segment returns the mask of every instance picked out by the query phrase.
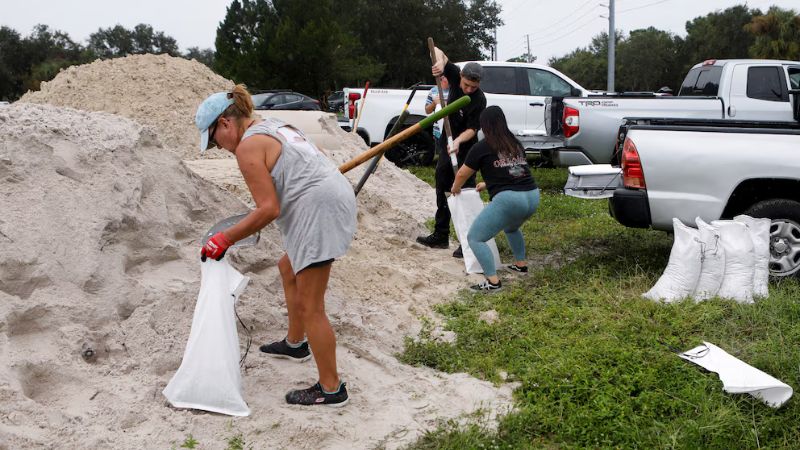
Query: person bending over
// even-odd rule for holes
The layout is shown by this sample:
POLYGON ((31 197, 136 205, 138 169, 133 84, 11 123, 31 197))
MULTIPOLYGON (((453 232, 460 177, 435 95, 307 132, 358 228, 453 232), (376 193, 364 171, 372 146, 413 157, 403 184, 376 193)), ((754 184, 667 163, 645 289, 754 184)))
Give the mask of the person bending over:
POLYGON ((278 264, 288 311, 288 332, 284 339, 262 346, 261 351, 271 356, 302 362, 310 358, 312 349, 320 380, 310 388, 288 392, 285 398, 289 404, 343 406, 348 402, 348 393, 337 372, 335 336, 325 311, 324 297, 334 259, 343 256, 349 248, 356 229, 356 204, 352 187, 336 166, 296 129, 277 119, 262 119, 254 115, 251 97, 243 86, 237 85, 232 92, 213 93, 198 107, 195 124, 201 130, 201 152, 214 146, 232 152, 257 207, 237 224, 211 237, 201 251, 201 258, 221 259, 232 244, 258 231, 274 220, 280 231, 285 252, 278 264))
POLYGON ((527 163, 524 149, 508 128, 505 116, 498 106, 489 106, 480 116, 480 125, 485 137, 470 149, 463 166, 459 170, 450 191, 455 195, 459 194, 466 180, 474 176, 477 171, 481 172, 484 182, 477 184, 477 190, 488 189, 491 200, 474 221, 469 230, 467 240, 482 268, 486 279, 481 283, 470 287, 473 291, 493 291, 501 289, 501 282, 496 273, 494 258, 487 243, 501 231, 505 231, 516 262, 508 266, 510 270, 527 273, 525 245, 522 233, 519 229, 524 222, 533 215, 539 205, 540 193, 527 163))
MULTIPOLYGON (((437 208, 435 215, 434 231, 430 235, 417 237, 416 242, 432 248, 448 248, 451 214, 448 207, 446 193, 453 183, 454 173, 448 153, 455 153, 459 164, 463 163, 466 153, 477 141, 477 134, 480 128, 479 118, 486 105, 486 98, 480 86, 483 69, 478 63, 472 62, 465 64, 462 70, 448 60, 446 55, 436 47, 437 63, 432 66, 432 73, 434 77, 442 76, 449 81, 448 105, 465 95, 469 96, 471 100, 467 106, 449 116, 453 140, 453 148, 448 148, 446 134, 442 133, 439 139, 440 152, 435 171, 435 185, 437 208)), ((465 182, 467 187, 475 187, 475 180, 473 176, 465 182)), ((461 257, 462 253, 460 245, 453 254, 454 257, 461 257)))

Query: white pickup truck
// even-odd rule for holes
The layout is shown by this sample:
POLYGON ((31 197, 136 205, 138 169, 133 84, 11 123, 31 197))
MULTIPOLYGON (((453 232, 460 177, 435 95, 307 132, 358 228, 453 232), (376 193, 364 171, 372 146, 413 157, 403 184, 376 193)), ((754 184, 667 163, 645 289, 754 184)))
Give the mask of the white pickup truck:
MULTIPOLYGON (((547 136, 545 120, 545 104, 550 97, 583 97, 591 93, 565 75, 550 67, 536 64, 487 61, 477 61, 484 68, 481 86, 487 100, 487 106, 496 105, 503 109, 512 132, 523 144, 529 153, 537 153, 543 149, 551 149, 562 145, 560 139, 547 136)), ((368 144, 373 145, 383 141, 399 116, 411 90, 370 88, 367 94, 357 132, 368 144)), ((407 164, 428 162, 433 158, 434 142, 428 131, 403 144, 397 151, 387 154, 388 159, 407 164)), ((359 110, 363 88, 344 88, 345 103, 343 128, 352 129, 355 114, 359 110)), ((409 115, 404 126, 410 126, 425 117, 424 104, 430 86, 426 86, 414 95, 409 107, 409 115)), ((461 67, 468 62, 455 63, 461 67)))
POLYGON ((546 107, 548 118, 562 119, 545 121, 551 127, 547 133, 554 138, 561 138, 562 146, 552 152, 551 158, 556 165, 565 166, 614 163, 618 162, 618 129, 626 117, 680 118, 775 121, 792 121, 792 102, 788 90, 800 88, 800 62, 771 60, 708 60, 693 67, 686 76, 676 97, 647 94, 591 95, 587 98, 553 98, 546 107))
POLYGON ((631 227, 650 227, 660 230, 671 230, 673 217, 690 226, 697 216, 708 222, 719 219, 728 219, 740 214, 772 219, 770 272, 774 276, 785 276, 800 273, 800 122, 800 89, 789 91, 794 101, 793 122, 781 122, 671 119, 647 119, 631 120, 620 129, 622 143, 622 186, 617 187, 609 201, 610 213, 622 224, 631 227))

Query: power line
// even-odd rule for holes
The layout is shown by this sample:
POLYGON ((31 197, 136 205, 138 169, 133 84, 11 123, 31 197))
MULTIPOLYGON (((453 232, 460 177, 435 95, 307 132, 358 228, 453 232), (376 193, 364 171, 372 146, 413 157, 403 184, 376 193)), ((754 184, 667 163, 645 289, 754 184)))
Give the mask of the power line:
POLYGON ((654 2, 636 7, 626 9, 618 11, 617 14, 619 14, 627 12, 645 8, 652 6, 669 1, 671 0, 660 0, 655 2, 654 2))
MULTIPOLYGON (((541 28, 534 32, 529 34, 534 35, 541 33, 543 31, 548 30, 561 24, 565 20, 573 18, 573 14, 571 14, 558 19, 547 27, 541 28)), ((597 0, 587 0, 579 6, 574 9, 579 10, 590 3, 597 0)), ((595 7, 597 6, 599 5, 595 5, 595 7)))
MULTIPOLYGON (((591 14, 596 13, 596 8, 600 5, 596 5, 596 6, 588 10, 583 14, 577 17, 573 20, 562 27, 566 27, 570 26, 575 23, 576 23, 587 16, 591 14)), ((540 36, 536 39, 541 39, 561 33, 565 30, 561 29, 556 31, 554 31, 540 36)))
POLYGON ((588 25, 594 22, 601 17, 597 16, 592 18, 586 22, 571 29, 566 32, 566 33, 556 37, 556 38, 542 42, 536 42, 535 40, 535 45, 542 45, 557 41, 558 40, 573 33, 578 30, 583 28, 588 25))

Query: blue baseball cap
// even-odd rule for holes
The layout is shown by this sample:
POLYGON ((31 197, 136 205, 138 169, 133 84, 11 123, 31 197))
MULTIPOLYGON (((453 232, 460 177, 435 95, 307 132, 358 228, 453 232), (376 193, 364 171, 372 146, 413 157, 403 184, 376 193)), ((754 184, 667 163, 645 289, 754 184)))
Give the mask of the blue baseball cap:
POLYGON ((231 95, 226 92, 219 92, 211 95, 204 100, 199 106, 196 113, 195 122, 197 127, 201 133, 200 149, 201 154, 210 147, 209 140, 209 128, 224 112, 234 101, 231 95))

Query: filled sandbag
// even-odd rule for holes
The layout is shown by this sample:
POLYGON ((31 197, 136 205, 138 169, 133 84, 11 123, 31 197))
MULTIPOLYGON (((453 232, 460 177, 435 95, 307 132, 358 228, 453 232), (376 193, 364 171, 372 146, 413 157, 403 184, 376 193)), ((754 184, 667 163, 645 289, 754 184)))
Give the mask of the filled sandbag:
POLYGON ((696 222, 698 229, 698 237, 701 243, 701 269, 699 278, 693 294, 695 300, 700 301, 708 299, 717 295, 723 280, 725 269, 725 253, 720 242, 720 233, 718 229, 697 217, 696 222))
POLYGON ((239 364, 240 354, 238 336, 235 319, 234 304, 250 280, 232 267, 224 257, 220 262, 210 259, 201 264, 201 285, 195 309, 190 333, 181 365, 162 393, 174 407, 197 409, 235 416, 247 416, 251 413, 244 399, 239 364))
POLYGON ((717 294, 720 297, 732 299, 742 303, 753 303, 753 284, 755 259, 753 249, 753 243, 748 228, 744 223, 727 220, 721 220, 710 223, 720 230, 720 241, 725 254, 725 272, 720 289, 717 294))
POLYGON ((642 296, 652 300, 661 300, 667 302, 671 302, 685 298, 693 294, 701 273, 701 246, 698 230, 685 226, 678 218, 673 218, 674 236, 674 241, 667 266, 661 277, 649 291, 642 296))
POLYGON ((768 218, 755 218, 745 215, 734 216, 734 221, 745 223, 747 225, 754 247, 754 265, 753 296, 768 298, 769 265, 770 255, 770 236, 771 220, 768 218))

